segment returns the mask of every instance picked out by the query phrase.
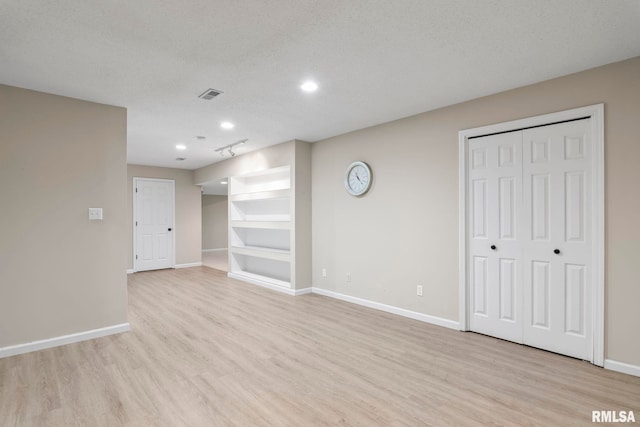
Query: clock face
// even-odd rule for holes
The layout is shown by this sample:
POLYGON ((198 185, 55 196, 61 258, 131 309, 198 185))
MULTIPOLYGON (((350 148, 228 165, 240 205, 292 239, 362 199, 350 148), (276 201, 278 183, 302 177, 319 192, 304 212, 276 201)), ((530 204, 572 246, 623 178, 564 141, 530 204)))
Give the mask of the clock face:
POLYGON ((357 161, 351 164, 347 169, 345 180, 345 189, 351 194, 355 196, 360 196, 367 192, 370 187, 372 179, 371 169, 365 162, 357 161))

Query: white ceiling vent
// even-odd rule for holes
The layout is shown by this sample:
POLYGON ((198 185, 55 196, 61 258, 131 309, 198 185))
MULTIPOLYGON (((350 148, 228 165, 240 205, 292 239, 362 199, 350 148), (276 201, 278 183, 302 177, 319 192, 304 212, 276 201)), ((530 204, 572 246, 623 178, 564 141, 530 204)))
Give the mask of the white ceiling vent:
POLYGON ((198 97, 206 100, 210 100, 223 93, 224 92, 217 90, 209 88, 198 97))

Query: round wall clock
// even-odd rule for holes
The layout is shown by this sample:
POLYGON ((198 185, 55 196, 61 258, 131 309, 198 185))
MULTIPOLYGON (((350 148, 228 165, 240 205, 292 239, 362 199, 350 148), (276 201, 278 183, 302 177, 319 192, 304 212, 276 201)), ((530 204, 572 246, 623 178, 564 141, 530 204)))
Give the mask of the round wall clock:
POLYGON ((371 168, 365 163, 361 161, 355 161, 348 166, 346 172, 344 182, 346 190, 353 196, 360 196, 366 193, 370 188, 372 181, 372 177, 371 168))

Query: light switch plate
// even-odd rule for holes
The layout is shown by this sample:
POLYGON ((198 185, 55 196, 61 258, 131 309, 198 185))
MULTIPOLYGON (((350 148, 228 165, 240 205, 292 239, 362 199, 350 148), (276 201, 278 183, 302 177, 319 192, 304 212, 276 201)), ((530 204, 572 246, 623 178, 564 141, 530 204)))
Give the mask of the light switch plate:
POLYGON ((101 208, 89 208, 89 219, 92 220, 103 220, 103 209, 101 208))

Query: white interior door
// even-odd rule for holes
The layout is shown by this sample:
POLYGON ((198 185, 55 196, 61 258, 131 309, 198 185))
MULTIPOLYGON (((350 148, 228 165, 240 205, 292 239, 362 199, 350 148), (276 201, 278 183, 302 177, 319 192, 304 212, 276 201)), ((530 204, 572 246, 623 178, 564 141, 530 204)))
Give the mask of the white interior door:
POLYGON ((591 143, 589 139, 589 119, 531 129, 523 131, 523 143, 524 221, 528 226, 524 238, 524 293, 525 297, 524 314, 525 319, 524 340, 526 344, 583 359, 590 359, 591 343, 591 298, 592 278, 590 262, 592 246, 591 227, 591 143))
POLYGON ((470 139, 468 153, 467 227, 468 233, 469 328, 474 331, 584 359, 591 359, 592 338, 591 301, 592 276, 590 262, 592 256, 591 217, 590 207, 592 200, 589 119, 564 123, 470 139))
POLYGON ((174 181, 139 178, 134 178, 134 226, 135 230, 134 249, 134 271, 140 271, 172 268, 174 264, 174 181))
POLYGON ((468 200, 470 224, 469 248, 470 292, 470 327, 474 331, 521 343, 523 335, 522 320, 522 252, 520 223, 522 216, 522 132, 511 132, 498 135, 476 138, 469 141, 469 185, 468 200))

